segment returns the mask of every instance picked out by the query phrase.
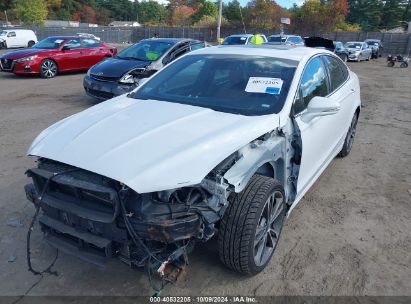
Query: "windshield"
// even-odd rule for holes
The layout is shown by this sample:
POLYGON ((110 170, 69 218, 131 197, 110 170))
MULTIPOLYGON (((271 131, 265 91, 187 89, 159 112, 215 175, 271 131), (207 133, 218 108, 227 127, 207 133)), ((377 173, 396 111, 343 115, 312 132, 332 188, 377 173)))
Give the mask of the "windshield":
POLYGON ((360 49, 362 45, 362 43, 350 43, 350 42, 346 44, 345 47, 348 48, 356 49, 360 49))
POLYGON ((7 32, 5 31, 0 31, 0 36, 6 36, 7 32))
POLYGON ((145 61, 153 61, 159 58, 167 51, 173 46, 173 43, 157 41, 155 40, 146 40, 138 43, 120 52, 117 56, 117 58, 124 59, 138 60, 145 61))
POLYGON ((283 106, 298 63, 297 61, 269 57, 238 55, 220 55, 191 55, 183 57, 174 63, 166 67, 134 93, 133 97, 137 99, 151 99, 197 106, 212 109, 218 111, 246 115, 262 115, 280 112, 283 106))
POLYGON ((64 41, 64 39, 60 38, 47 38, 43 40, 42 40, 35 44, 32 48, 41 49, 55 49, 59 48, 64 41))
POLYGON ((270 42, 284 43, 286 41, 286 37, 276 36, 270 36, 268 40, 270 42))
POLYGON ((227 37, 223 42, 222 45, 242 45, 246 44, 247 38, 248 37, 236 36, 229 36, 231 37, 227 37))

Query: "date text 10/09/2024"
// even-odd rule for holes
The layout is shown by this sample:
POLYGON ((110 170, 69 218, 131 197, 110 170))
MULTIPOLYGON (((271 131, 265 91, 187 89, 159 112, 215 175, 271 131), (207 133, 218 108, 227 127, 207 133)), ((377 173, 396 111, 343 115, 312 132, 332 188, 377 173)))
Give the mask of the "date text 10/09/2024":
POLYGON ((256 303, 258 302, 255 297, 241 296, 200 296, 196 297, 186 296, 166 296, 164 297, 150 297, 150 302, 153 303, 256 303))

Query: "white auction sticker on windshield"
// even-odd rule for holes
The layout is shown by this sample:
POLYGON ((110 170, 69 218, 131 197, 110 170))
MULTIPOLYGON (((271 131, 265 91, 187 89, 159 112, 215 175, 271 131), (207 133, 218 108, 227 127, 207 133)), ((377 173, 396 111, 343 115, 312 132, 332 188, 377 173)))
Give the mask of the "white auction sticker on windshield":
POLYGON ((259 77, 250 77, 246 87, 245 92, 256 93, 276 94, 280 94, 283 83, 283 80, 279 78, 259 77))

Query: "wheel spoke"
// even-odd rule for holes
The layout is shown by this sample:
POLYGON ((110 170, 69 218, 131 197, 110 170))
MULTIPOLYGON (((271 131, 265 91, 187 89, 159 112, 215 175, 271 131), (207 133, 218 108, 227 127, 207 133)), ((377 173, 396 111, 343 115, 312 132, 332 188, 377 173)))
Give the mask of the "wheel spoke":
POLYGON ((267 238, 267 234, 266 232, 263 236, 263 237, 257 245, 257 252, 255 256, 257 262, 261 263, 262 259, 264 255, 265 254, 263 254, 265 250, 264 250, 266 246, 267 238))
POLYGON ((254 243, 254 247, 255 246, 259 243, 266 233, 266 226, 257 226, 255 239, 254 243))

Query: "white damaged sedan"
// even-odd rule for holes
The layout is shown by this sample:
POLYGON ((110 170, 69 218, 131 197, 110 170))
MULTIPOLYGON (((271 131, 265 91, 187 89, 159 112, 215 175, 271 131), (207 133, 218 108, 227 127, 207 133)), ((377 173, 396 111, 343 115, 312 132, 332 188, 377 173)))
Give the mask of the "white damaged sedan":
POLYGON ((241 273, 254 275, 264 269, 269 262, 277 245, 285 218, 335 157, 348 155, 353 145, 361 103, 358 77, 333 53, 321 49, 287 46, 221 46, 199 50, 185 55, 155 74, 133 92, 104 102, 56 123, 41 133, 31 145, 27 154, 38 157, 38 165, 26 172, 34 181, 25 187, 26 194, 40 212, 39 222, 50 244, 66 252, 101 265, 114 256, 134 267, 146 267, 150 276, 155 273, 167 282, 176 279, 187 263, 187 254, 198 241, 206 241, 217 234, 220 259, 226 266, 241 273))

